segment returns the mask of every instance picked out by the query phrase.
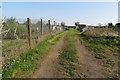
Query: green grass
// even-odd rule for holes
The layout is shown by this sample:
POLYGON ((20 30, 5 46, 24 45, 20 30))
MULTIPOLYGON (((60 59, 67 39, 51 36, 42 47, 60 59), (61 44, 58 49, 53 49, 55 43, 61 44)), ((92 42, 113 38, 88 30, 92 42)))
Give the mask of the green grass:
POLYGON ((110 66, 114 66, 115 64, 115 62, 111 59, 107 59, 105 64, 109 65, 110 66))
POLYGON ((62 65, 65 72, 68 76, 71 76, 69 77, 75 76, 76 72, 75 71, 77 67, 77 65, 75 64, 77 60, 76 51, 75 45, 74 42, 74 38, 76 30, 70 29, 67 34, 64 40, 65 40, 65 45, 59 56, 60 60, 60 64, 62 65))
POLYGON ((113 53, 119 53, 119 48, 120 42, 119 41, 119 37, 113 36, 107 36, 95 37, 87 35, 86 36, 83 32, 83 34, 81 34, 82 40, 85 45, 86 46, 91 50, 97 53, 105 53, 107 51, 112 51, 111 55, 113 53))
POLYGON ((118 56, 120 53, 112 53, 112 55, 118 56))
POLYGON ((83 44, 87 47, 88 47, 88 49, 95 52, 96 54, 95 53, 95 58, 102 59, 106 60, 105 61, 105 64, 112 66, 114 66, 115 62, 111 59, 109 59, 109 55, 111 55, 118 56, 118 55, 120 52, 119 47, 120 49, 119 44, 120 46, 120 40, 119 42, 120 37, 116 36, 98 36, 100 37, 96 36, 93 36, 87 35, 84 33, 80 34, 80 35, 82 38, 82 40, 81 40, 83 44))
MULTIPOLYGON (((18 76, 18 77, 26 75, 25 74, 25 73, 29 73, 29 71, 34 70, 34 69, 36 65, 38 60, 41 59, 41 56, 39 55, 46 54, 50 51, 47 49, 48 46, 53 45, 53 42, 48 41, 51 40, 55 41, 54 42, 58 40, 65 32, 62 32, 56 35, 47 37, 46 39, 40 42, 37 46, 30 50, 26 52, 21 54, 18 58, 12 58, 4 65, 3 66, 3 70, 2 75, 3 73, 3 78, 9 78, 16 77, 16 74, 19 74, 17 73, 22 74, 18 76)), ((30 74, 26 74, 28 75, 30 74)))
POLYGON ((55 33, 58 35, 54 36, 51 40, 48 41, 53 42, 57 40, 66 32, 68 31, 66 31, 62 33, 55 33))
POLYGON ((103 54, 98 53, 94 56, 99 59, 103 59, 108 58, 103 54))

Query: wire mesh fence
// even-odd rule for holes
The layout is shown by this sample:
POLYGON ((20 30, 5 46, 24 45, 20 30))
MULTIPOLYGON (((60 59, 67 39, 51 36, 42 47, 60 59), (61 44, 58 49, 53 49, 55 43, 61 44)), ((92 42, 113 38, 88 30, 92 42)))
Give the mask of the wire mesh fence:
POLYGON ((2 40, 3 38, 2 45, 2 52, 3 50, 2 54, 4 61, 4 63, 11 58, 15 58, 19 56, 20 54, 25 52, 29 50, 31 48, 33 48, 41 41, 46 37, 50 35, 52 35, 63 30, 63 27, 59 25, 55 24, 55 22, 54 21, 38 19, 30 19, 29 17, 29 21, 27 17, 27 19, 20 19, 10 18, 5 20, 4 19, 2 30, 2 40))

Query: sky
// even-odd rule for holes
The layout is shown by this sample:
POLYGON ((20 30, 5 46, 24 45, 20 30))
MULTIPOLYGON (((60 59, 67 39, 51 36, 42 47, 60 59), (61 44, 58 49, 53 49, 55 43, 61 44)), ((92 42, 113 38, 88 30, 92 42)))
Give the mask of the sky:
POLYGON ((120 0, 0 0, 3 2, 118 2, 120 0))
POLYGON ((60 23, 61 22, 63 21, 64 22, 68 25, 74 25, 74 22, 80 22, 81 24, 94 25, 98 25, 98 23, 100 23, 104 25, 110 22, 112 22, 114 24, 118 22, 118 2, 3 2, 2 5, 2 16, 4 17, 6 16, 7 18, 12 17, 19 19, 27 19, 25 18, 30 17, 32 19, 40 19, 42 18, 44 20, 54 20, 60 23))
POLYGON ((118 21, 120 24, 120 0, 118 3, 118 21))

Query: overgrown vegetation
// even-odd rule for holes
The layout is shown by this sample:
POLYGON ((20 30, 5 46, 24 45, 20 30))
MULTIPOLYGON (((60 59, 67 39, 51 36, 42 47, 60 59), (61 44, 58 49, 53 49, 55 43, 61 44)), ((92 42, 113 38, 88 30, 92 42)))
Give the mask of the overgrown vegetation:
POLYGON ((48 51, 47 47, 53 44, 53 40, 55 42, 57 40, 66 32, 62 32, 56 35, 47 37, 46 39, 42 41, 34 48, 26 52, 21 54, 18 58, 12 58, 4 65, 3 66, 3 70, 2 74, 3 78, 8 78, 17 77, 15 76, 19 77, 23 76, 27 76, 29 75, 31 70, 35 70, 34 69, 36 65, 38 60, 41 59, 43 54, 47 54, 49 50, 48 51), (51 40, 52 40, 52 42, 48 41, 51 40))
POLYGON ((114 65, 114 61, 112 59, 108 59, 108 55, 115 55, 115 56, 119 54, 120 52, 119 48, 120 48, 119 46, 120 44, 119 40, 120 38, 119 36, 98 36, 100 37, 87 35, 85 33, 81 33, 83 34, 80 34, 82 38, 82 42, 84 43, 87 48, 88 46, 88 49, 94 51, 96 53, 95 56, 96 58, 101 59, 106 59, 106 64, 113 66, 114 65))
POLYGON ((23 43, 27 40, 23 39, 19 39, 21 40, 3 40, 2 43, 3 41, 3 46, 1 47, 6 48, 8 48, 17 44, 17 45, 21 45, 21 43, 23 43))
MULTIPOLYGON (((6 39, 26 39, 28 35, 27 22, 27 21, 22 22, 24 23, 20 23, 19 20, 18 22, 16 18, 11 17, 9 18, 8 18, 5 20, 4 21, 2 24, 3 24, 2 32, 2 36, 4 36, 1 38, 6 39)), ((31 21, 30 20, 30 24, 32 36, 34 36, 34 37, 38 35, 40 35, 40 32, 39 34, 41 27, 41 21, 37 21, 36 23, 31 21), (33 35, 34 34, 36 35, 33 35)), ((47 30, 47 28, 43 26, 48 26, 48 24, 47 23, 43 21, 42 24, 42 25, 44 28, 45 29, 46 28, 47 30)))
POLYGON ((71 77, 74 76, 75 76, 76 71, 75 73, 75 71, 77 67, 76 64, 77 58, 76 54, 76 50, 74 42, 74 38, 75 34, 76 31, 74 29, 70 29, 67 34, 64 40, 65 40, 65 45, 59 56, 60 60, 60 64, 63 66, 63 70, 67 75, 71 77))
POLYGON ((24 35, 25 34, 27 34, 27 29, 25 24, 21 24, 17 21, 16 20, 16 19, 12 17, 8 19, 6 19, 3 23, 3 33, 5 30, 5 34, 3 34, 3 38, 11 39, 15 39, 19 37, 18 36, 20 37, 24 35))
POLYGON ((102 59, 107 58, 105 55, 98 53, 97 53, 95 57, 99 59, 102 59))
MULTIPOLYGON (((3 55, 2 53, 3 57, 10 55, 12 53, 14 53, 12 51, 14 47, 14 49, 18 48, 21 49, 19 47, 25 46, 24 45, 28 42, 24 39, 21 39, 17 40, 3 40, 2 42, 3 46, 2 44, 3 51, 3 55)), ((15 54, 15 49, 14 52, 15 54)))

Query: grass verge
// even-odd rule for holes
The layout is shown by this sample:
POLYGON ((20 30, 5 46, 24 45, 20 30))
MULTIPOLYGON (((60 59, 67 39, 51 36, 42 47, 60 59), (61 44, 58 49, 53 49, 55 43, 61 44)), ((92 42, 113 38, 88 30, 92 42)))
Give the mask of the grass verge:
POLYGON ((53 43, 57 41, 65 32, 60 32, 62 33, 58 33, 58 34, 47 37, 46 39, 40 42, 37 46, 30 50, 26 52, 21 54, 18 58, 11 58, 4 66, 3 64, 3 69, 2 74, 3 78, 13 78, 17 76, 15 75, 18 75, 19 72, 19 78, 20 76, 24 76, 24 77, 30 74, 29 73, 32 69, 33 71, 36 65, 38 60, 42 58, 41 57, 40 55, 48 53, 50 51, 46 48, 49 46, 54 44, 53 43), (48 40, 52 40, 51 42, 48 40))

